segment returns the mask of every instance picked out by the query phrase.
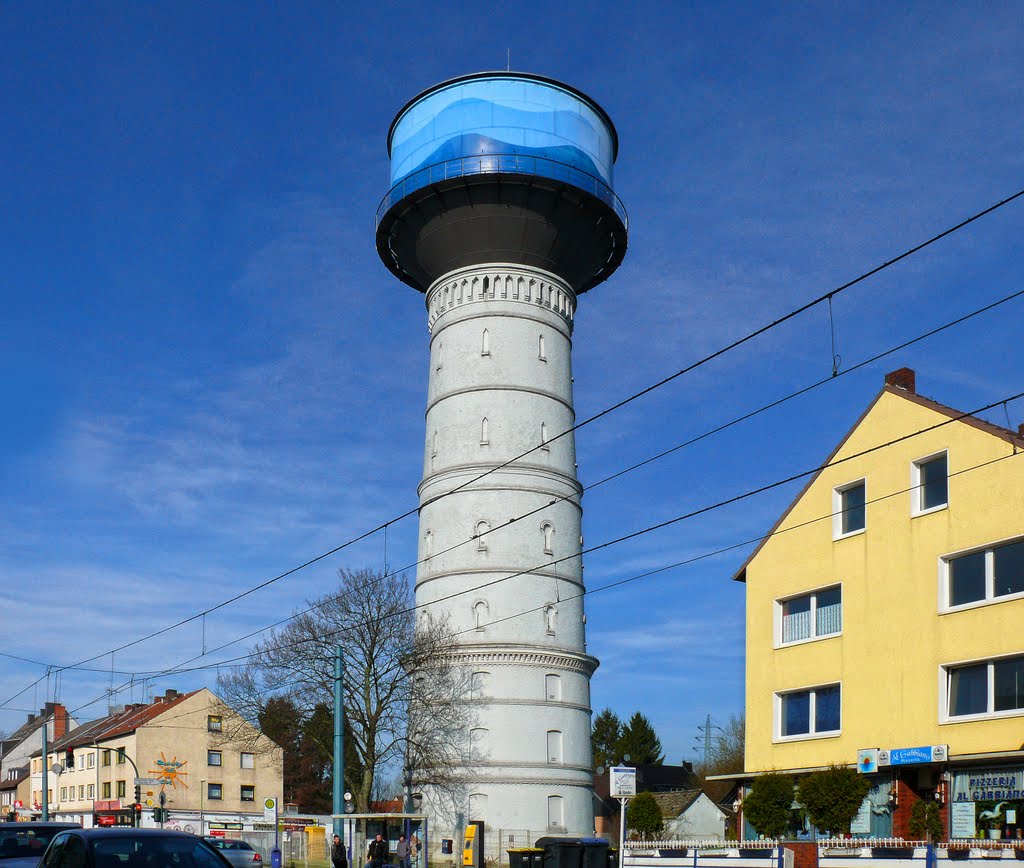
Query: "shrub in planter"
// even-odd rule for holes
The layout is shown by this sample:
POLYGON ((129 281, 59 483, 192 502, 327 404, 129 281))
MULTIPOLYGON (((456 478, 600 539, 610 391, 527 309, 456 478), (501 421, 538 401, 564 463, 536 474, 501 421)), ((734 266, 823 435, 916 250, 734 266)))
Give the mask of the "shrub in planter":
POLYGON ((752 784, 750 792, 743 801, 743 812, 745 817, 759 834, 771 838, 778 838, 788 830, 794 793, 794 782, 791 776, 776 772, 771 772, 755 778, 752 784))
POLYGON ((833 765, 826 769, 813 773, 802 779, 798 787, 797 798, 806 810, 809 818, 817 829, 830 832, 834 835, 849 834, 852 821, 856 818, 863 801, 870 789, 870 783, 867 778, 851 768, 833 765))
POLYGON ((920 799, 912 806, 908 827, 910 835, 914 838, 934 841, 942 838, 943 830, 939 804, 925 799, 920 799))

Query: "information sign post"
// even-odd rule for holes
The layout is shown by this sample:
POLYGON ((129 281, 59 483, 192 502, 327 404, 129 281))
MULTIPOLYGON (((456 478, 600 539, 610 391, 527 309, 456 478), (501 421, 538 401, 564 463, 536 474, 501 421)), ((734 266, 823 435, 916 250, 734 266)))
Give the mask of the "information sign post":
POLYGON ((619 852, 619 865, 624 865, 624 847, 626 831, 626 820, 628 800, 636 795, 636 769, 631 767, 619 766, 610 769, 610 795, 620 801, 621 808, 620 819, 619 852))

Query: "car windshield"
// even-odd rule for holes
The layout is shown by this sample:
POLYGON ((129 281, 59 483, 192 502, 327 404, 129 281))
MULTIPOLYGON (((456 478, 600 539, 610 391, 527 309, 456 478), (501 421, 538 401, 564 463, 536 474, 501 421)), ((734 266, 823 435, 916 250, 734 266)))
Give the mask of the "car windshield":
POLYGON ((11 823, 3 825, 15 828, 0 828, 0 861, 13 858, 40 857, 49 842, 58 832, 62 831, 62 827, 27 827, 17 828, 21 824, 11 823))
POLYGON ((175 837, 149 836, 144 838, 118 837, 98 839, 93 842, 93 848, 96 868, 224 868, 223 862, 201 841, 175 837))

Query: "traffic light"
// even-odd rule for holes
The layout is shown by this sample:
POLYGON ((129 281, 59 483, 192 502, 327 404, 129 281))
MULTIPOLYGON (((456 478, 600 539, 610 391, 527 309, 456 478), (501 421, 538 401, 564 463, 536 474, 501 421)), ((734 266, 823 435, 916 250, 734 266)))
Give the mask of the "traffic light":
POLYGON ((74 751, 72 747, 67 747, 65 753, 65 768, 68 770, 72 770, 74 767, 74 751))
POLYGON ((141 825, 142 806, 140 803, 136 802, 133 806, 134 811, 133 816, 133 826, 137 828, 141 825))

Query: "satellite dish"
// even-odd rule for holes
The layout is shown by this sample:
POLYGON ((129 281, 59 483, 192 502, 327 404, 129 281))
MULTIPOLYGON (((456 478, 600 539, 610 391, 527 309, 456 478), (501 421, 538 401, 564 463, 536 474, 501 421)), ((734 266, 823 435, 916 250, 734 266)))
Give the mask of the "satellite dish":
POLYGON ((56 762, 50 767, 49 771, 53 774, 57 775, 61 774, 64 770, 62 764, 56 762))
POLYGON ((598 775, 603 775, 605 772, 605 768, 603 765, 599 765, 595 770, 595 774, 598 775))

